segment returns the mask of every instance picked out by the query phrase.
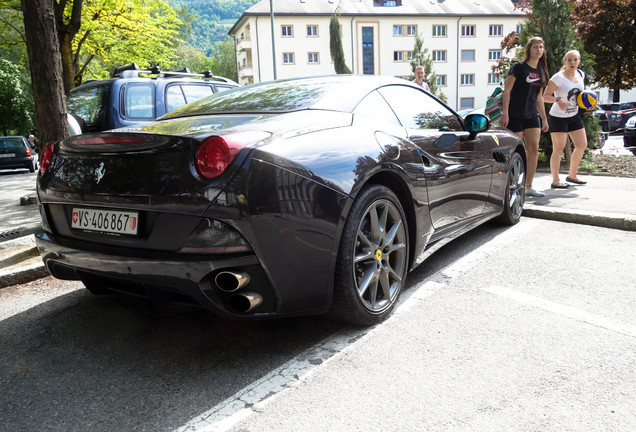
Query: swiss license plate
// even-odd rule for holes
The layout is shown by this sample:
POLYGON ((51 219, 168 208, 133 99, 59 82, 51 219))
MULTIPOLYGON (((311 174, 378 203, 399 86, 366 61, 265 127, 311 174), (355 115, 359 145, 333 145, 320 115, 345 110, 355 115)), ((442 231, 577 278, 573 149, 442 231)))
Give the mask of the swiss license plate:
POLYGON ((14 153, 7 153, 5 154, 0 154, 0 158, 5 158, 16 157, 16 154, 14 153))
POLYGON ((71 228, 105 233, 131 235, 136 235, 139 223, 139 217, 138 212, 131 212, 97 209, 73 208, 72 213, 71 228))

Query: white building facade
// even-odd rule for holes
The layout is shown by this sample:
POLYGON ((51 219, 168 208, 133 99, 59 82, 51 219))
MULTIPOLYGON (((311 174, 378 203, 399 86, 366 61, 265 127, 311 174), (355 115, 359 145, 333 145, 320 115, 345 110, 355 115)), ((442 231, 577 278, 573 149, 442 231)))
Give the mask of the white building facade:
POLYGON ((439 89, 448 97, 448 105, 458 110, 484 106, 489 95, 506 78, 492 74, 492 68, 502 54, 512 58, 515 52, 503 53, 499 45, 506 35, 518 29, 523 17, 511 0, 340 0, 272 0, 274 9, 273 32, 269 0, 263 0, 245 12, 229 32, 236 40, 239 84, 249 84, 279 79, 334 74, 334 67, 330 54, 329 21, 338 7, 345 61, 354 74, 369 74, 407 77, 412 76, 410 62, 417 34, 423 38, 424 45, 432 59, 439 89))

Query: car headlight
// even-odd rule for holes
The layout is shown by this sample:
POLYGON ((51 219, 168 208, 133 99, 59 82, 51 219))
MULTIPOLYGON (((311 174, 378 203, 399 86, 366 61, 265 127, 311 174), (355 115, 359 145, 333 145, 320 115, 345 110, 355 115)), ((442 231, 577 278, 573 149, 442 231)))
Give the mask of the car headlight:
POLYGON ((636 128, 636 116, 632 116, 631 119, 630 117, 626 123, 626 127, 629 128, 636 128))

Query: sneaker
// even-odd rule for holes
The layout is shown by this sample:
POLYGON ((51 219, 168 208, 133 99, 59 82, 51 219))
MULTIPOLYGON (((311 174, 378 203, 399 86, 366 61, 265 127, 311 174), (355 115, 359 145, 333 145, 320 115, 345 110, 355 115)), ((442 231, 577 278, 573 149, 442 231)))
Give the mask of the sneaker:
POLYGON ((528 197, 545 197, 545 193, 535 190, 537 189, 530 188, 528 189, 526 189, 525 196, 528 197))

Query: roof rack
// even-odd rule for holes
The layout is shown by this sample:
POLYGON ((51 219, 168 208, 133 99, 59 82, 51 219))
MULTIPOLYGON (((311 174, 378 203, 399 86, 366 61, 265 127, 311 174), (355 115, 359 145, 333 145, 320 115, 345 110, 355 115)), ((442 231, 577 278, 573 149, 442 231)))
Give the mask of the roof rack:
POLYGON ((199 73, 192 73, 187 67, 177 71, 161 71, 160 67, 157 65, 148 70, 141 70, 135 62, 130 64, 121 66, 115 69, 112 76, 114 78, 118 77, 127 78, 137 77, 141 74, 152 74, 157 75, 160 77, 196 77, 205 78, 238 85, 236 82, 227 78, 213 75, 213 73, 209 70, 199 73))

